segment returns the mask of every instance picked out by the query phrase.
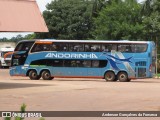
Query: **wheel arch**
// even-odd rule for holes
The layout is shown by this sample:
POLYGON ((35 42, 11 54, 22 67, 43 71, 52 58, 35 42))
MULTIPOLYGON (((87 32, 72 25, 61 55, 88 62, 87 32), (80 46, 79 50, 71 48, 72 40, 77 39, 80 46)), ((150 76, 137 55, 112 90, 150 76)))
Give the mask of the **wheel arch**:
POLYGON ((118 73, 125 72, 127 75, 128 77, 128 72, 124 70, 119 71, 117 72, 117 76, 120 74, 118 73))

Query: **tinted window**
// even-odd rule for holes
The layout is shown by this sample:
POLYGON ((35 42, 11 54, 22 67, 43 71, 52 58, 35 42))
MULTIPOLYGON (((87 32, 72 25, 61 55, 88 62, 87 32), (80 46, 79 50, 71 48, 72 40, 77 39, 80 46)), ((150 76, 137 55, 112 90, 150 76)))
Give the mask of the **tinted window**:
POLYGON ((46 65, 46 61, 48 60, 35 60, 37 61, 32 61, 30 65, 46 65))
POLYGON ((84 50, 84 45, 80 43, 70 43, 69 46, 69 51, 70 51, 73 52, 71 51, 76 52, 83 52, 84 50))
POLYGON ((51 51, 52 47, 52 45, 50 44, 35 44, 32 49, 31 52, 35 52, 46 51, 51 51))
POLYGON ((117 44, 103 44, 102 47, 102 51, 109 52, 113 51, 111 50, 117 51, 117 44))
POLYGON ((56 46, 56 51, 68 51, 68 44, 66 43, 53 43, 53 46, 56 46))
POLYGON ((15 49, 15 51, 29 51, 32 46, 34 42, 33 41, 31 42, 22 42, 17 45, 15 49))
POLYGON ((85 50, 83 51, 88 52, 100 52, 101 45, 99 44, 85 44, 85 50))
POLYGON ((133 52, 131 48, 131 45, 129 44, 118 44, 118 51, 121 52, 133 52))
POLYGON ((101 51, 111 52, 113 50, 120 52, 123 52, 136 53, 146 52, 148 47, 148 45, 146 44, 103 44, 102 46, 102 50, 101 51))
POLYGON ((89 68, 87 67, 99 68, 106 67, 107 63, 107 61, 105 60, 55 60, 47 59, 44 59, 40 60, 32 61, 30 65, 39 65, 44 66, 42 65, 57 67, 84 67, 89 68))
POLYGON ((55 67, 63 67, 64 66, 63 61, 64 60, 53 60, 53 62, 52 66, 55 67))
POLYGON ((139 53, 146 52, 148 47, 148 45, 146 44, 132 44, 131 47, 132 52, 139 53))

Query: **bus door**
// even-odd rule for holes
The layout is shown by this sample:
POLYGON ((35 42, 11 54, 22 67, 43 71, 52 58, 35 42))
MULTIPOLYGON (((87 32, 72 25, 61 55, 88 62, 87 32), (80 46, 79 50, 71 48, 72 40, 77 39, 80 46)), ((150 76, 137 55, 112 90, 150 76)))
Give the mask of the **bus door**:
POLYGON ((148 73, 147 68, 147 63, 146 59, 142 59, 139 61, 135 62, 135 67, 136 77, 138 78, 142 78, 147 77, 147 71, 148 73))

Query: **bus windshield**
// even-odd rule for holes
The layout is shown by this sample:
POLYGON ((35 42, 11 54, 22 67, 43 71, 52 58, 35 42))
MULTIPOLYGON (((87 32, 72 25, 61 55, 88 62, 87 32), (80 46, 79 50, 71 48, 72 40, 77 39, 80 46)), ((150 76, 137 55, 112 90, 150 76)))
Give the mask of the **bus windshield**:
POLYGON ((22 42, 17 45, 15 49, 15 51, 29 51, 34 42, 35 41, 29 41, 25 42, 22 42))

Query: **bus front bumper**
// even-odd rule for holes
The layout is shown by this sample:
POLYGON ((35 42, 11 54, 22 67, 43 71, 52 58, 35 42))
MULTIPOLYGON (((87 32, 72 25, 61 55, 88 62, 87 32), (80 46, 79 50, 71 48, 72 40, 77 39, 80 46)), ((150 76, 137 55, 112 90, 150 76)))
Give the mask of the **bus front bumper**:
POLYGON ((10 67, 10 76, 26 76, 25 72, 26 74, 26 70, 22 69, 22 65, 21 67, 19 66, 17 67, 10 67))

